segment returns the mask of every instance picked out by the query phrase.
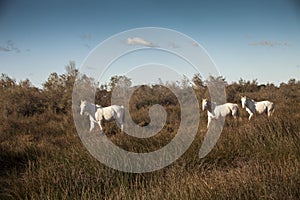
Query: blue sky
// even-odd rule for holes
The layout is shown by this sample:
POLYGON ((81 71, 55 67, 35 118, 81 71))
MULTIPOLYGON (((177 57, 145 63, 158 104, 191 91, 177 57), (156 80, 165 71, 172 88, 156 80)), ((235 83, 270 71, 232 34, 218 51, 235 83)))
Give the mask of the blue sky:
MULTIPOLYGON (((300 79, 300 4, 295 0, 277 0, 263 1, 256 0, 242 1, 180 1, 176 0, 124 1, 119 0, 105 1, 62 0, 40 1, 2 0, 0 4, 0 72, 7 74, 19 81, 28 78, 35 86, 40 86, 52 72, 63 73, 65 67, 71 60, 75 61, 77 68, 81 65, 91 50, 104 40, 120 32, 139 27, 162 27, 172 29, 184 33, 195 40, 204 47, 216 64, 220 72, 229 82, 238 80, 242 78, 248 80, 258 79, 259 83, 276 83, 286 82, 291 78, 300 79)), ((116 69, 113 73, 118 73, 116 69)))

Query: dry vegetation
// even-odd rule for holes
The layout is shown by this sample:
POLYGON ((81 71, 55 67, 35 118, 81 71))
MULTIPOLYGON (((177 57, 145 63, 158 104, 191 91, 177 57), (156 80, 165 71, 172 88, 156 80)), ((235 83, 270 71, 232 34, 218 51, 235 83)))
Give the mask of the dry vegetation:
MULTIPOLYGON (((201 119, 199 131, 193 143, 187 152, 179 159, 168 167, 151 173, 135 174, 120 172, 107 167, 93 158, 83 146, 76 132, 71 111, 71 101, 72 87, 76 71, 69 69, 67 73, 62 75, 51 74, 45 83, 43 89, 38 89, 32 86, 29 81, 17 83, 6 75, 2 75, 0 82, 1 113, 0 120, 0 199, 300 199, 300 145, 300 83, 292 80, 277 87, 271 84, 259 87, 256 82, 239 81, 226 86, 228 101, 239 103, 239 94, 244 94, 258 100, 269 99, 275 102, 276 108, 273 118, 268 119, 264 116, 255 116, 251 122, 247 121, 246 112, 242 109, 241 114, 242 120, 236 123, 231 118, 227 119, 220 138, 211 152, 204 159, 199 159, 198 153, 206 131, 206 113, 201 112, 201 119)), ((167 88, 143 86, 136 91, 131 101, 131 113, 135 121, 142 126, 150 122, 147 114, 149 106, 158 103, 164 106, 168 112, 168 120, 163 130, 156 136, 150 139, 134 139, 128 136, 119 134, 119 130, 113 122, 105 124, 105 131, 113 142, 125 149, 132 151, 151 151, 159 148, 169 142, 177 131, 179 118, 178 103, 167 88)), ((102 86, 96 93, 96 100, 103 105, 108 105, 110 92, 106 90, 106 86, 102 86)), ((205 85, 196 75, 193 80, 198 97, 201 98, 208 95, 205 85)))

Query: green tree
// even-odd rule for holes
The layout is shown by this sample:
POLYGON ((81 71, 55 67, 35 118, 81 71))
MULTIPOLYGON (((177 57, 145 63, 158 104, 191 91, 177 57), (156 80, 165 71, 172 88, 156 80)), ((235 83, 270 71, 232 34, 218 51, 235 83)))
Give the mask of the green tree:
POLYGON ((123 88, 129 87, 133 84, 132 83, 131 79, 125 76, 116 76, 118 75, 111 77, 109 85, 110 89, 111 90, 112 90, 117 86, 123 88))
POLYGON ((48 102, 48 110, 55 114, 60 113, 66 113, 71 111, 72 99, 72 93, 75 80, 78 73, 78 71, 75 67, 75 63, 71 61, 69 65, 65 66, 66 72, 65 74, 59 75, 57 73, 53 73, 49 76, 47 81, 43 84, 43 91, 45 95, 49 99, 48 102))

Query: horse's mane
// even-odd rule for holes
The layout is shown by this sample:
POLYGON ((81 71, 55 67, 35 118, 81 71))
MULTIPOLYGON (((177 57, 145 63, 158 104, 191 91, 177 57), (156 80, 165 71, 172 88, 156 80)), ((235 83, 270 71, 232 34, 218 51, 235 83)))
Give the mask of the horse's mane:
POLYGON ((208 106, 207 107, 208 111, 213 112, 214 108, 216 107, 216 103, 211 101, 212 100, 207 100, 207 104, 208 106))
POLYGON ((246 103, 249 102, 255 103, 256 101, 248 97, 246 97, 246 103))

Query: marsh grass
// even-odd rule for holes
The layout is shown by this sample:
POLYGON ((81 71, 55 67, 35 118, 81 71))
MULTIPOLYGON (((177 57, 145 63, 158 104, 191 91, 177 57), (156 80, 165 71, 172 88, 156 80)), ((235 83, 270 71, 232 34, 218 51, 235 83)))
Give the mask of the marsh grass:
MULTIPOLYGON (((59 114, 53 115, 46 112, 25 117, 6 115, 1 118, 0 141, 0 199, 300 199, 300 146, 300 117, 299 90, 294 89, 293 105, 287 99, 292 86, 281 86, 273 95, 276 106, 275 114, 271 119, 264 116, 256 116, 249 122, 245 111, 241 109, 241 118, 237 121, 227 118, 221 135, 216 145, 208 155, 201 159, 197 156, 206 132, 206 114, 201 112, 200 127, 194 141, 190 147, 180 158, 170 165, 160 170, 152 172, 139 174, 121 172, 105 166, 92 157, 82 143, 77 134, 70 114, 59 114)), ((120 134, 117 126, 112 122, 105 124, 105 131, 108 137, 116 144, 124 149, 134 152, 149 152, 160 148, 172 140, 178 128, 178 114, 176 105, 164 105, 170 110, 168 122, 158 135, 148 139, 135 139, 129 136, 120 134), (172 113, 172 108, 176 108, 172 113)), ((135 120, 141 123, 148 120, 148 116, 135 114, 135 120)), ((264 96, 265 92, 258 91, 246 94, 258 98, 264 96)), ((144 106, 140 108, 146 110, 144 106)))

